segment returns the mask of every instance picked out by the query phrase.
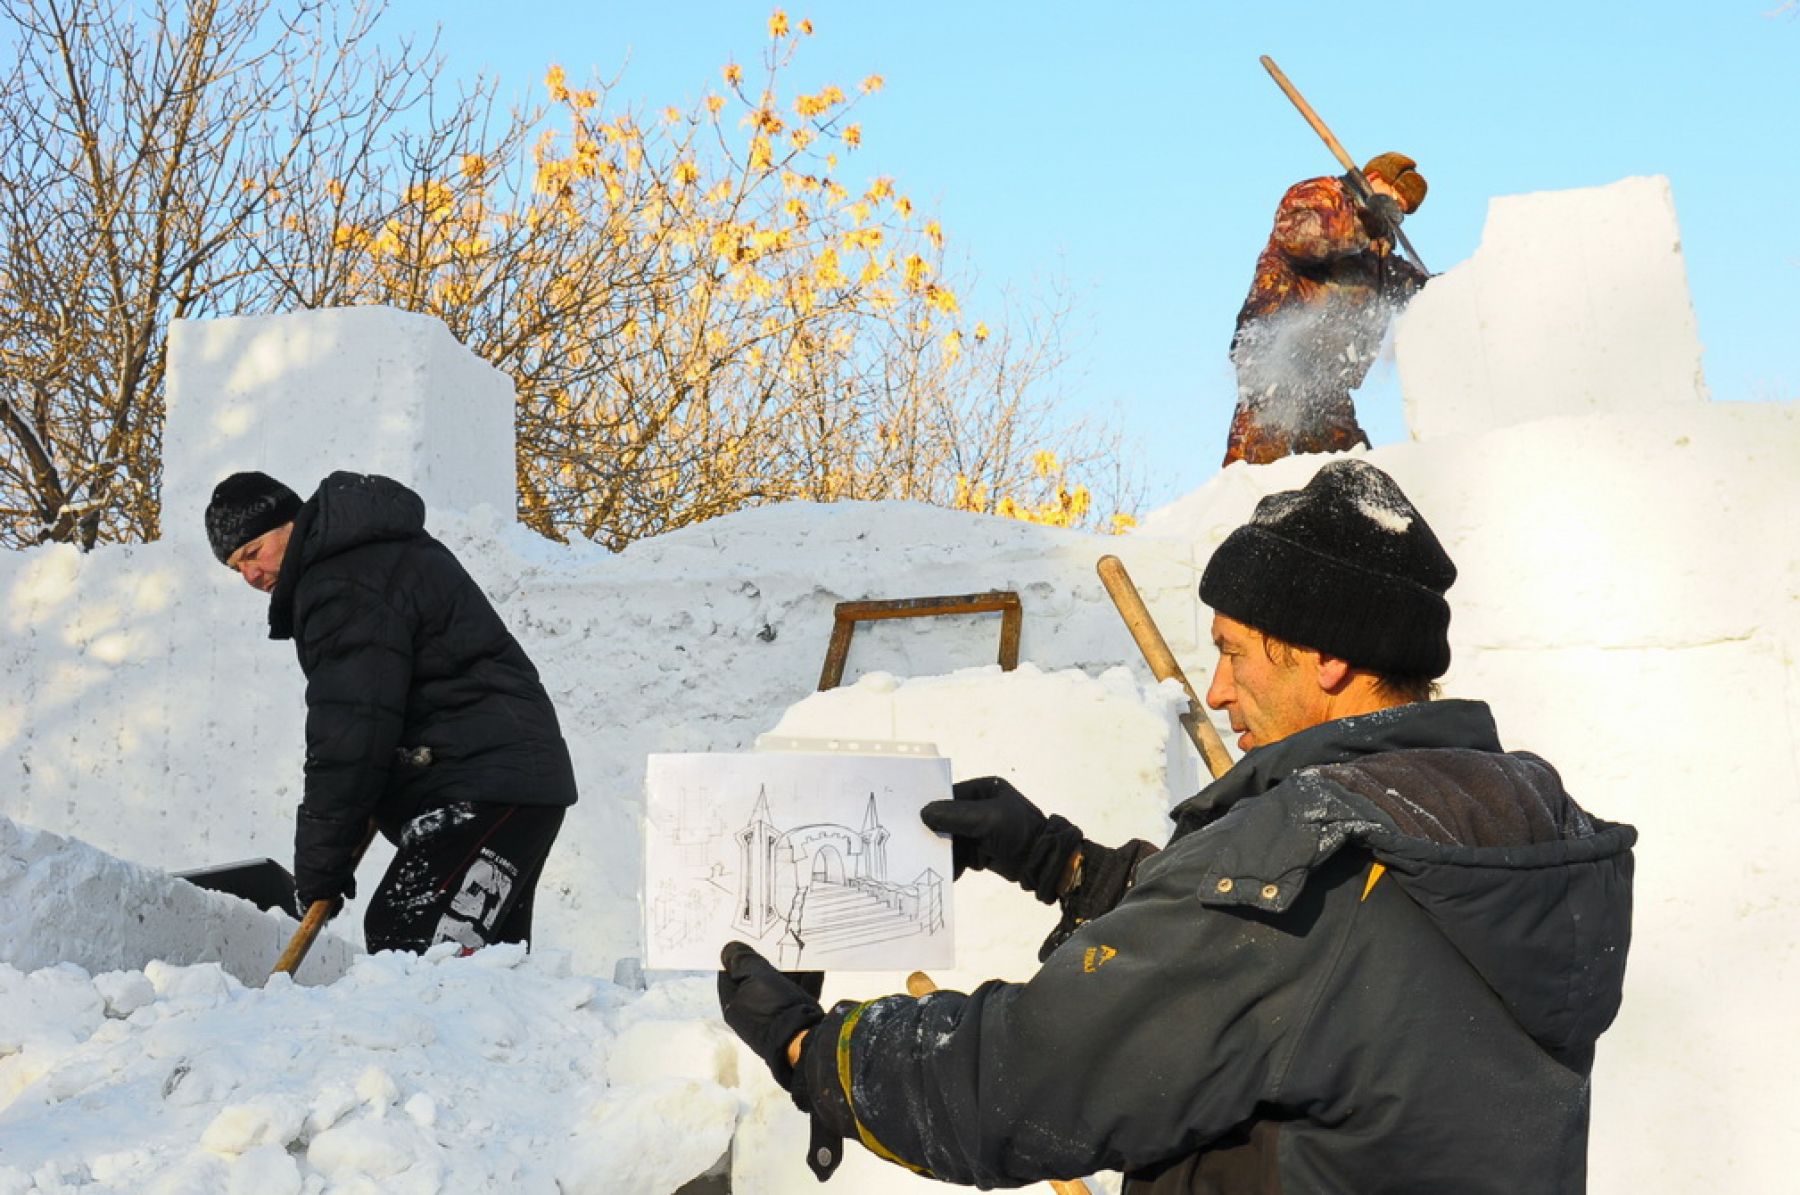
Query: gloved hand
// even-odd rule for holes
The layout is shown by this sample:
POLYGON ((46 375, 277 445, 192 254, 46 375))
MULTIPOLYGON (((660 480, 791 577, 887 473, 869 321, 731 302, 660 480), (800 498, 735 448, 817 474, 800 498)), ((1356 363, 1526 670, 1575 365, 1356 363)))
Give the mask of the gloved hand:
POLYGON ((953 836, 953 871, 957 877, 967 868, 992 871, 1034 893, 1043 903, 1055 903, 1071 854, 1081 846, 1081 831, 1059 816, 1047 816, 1004 779, 991 776, 959 782, 953 786, 953 800, 930 802, 920 812, 926 827, 953 836))
POLYGON ((798 980, 812 980, 811 987, 822 981, 822 972, 784 974, 749 945, 733 940, 722 949, 718 988, 721 1009, 726 1023, 769 1067, 777 1083, 790 1092, 803 1110, 811 1111, 803 1093, 795 1090, 795 1070, 788 1058, 788 1048, 794 1037, 818 1024, 825 1015, 816 995, 817 987, 810 993, 798 980))
POLYGON ((344 901, 356 897, 356 887, 354 874, 350 873, 337 876, 326 874, 313 874, 296 866, 296 894, 299 907, 303 916, 314 902, 321 900, 338 900, 338 906, 332 910, 334 916, 344 901))
POLYGON ((293 871, 299 904, 303 912, 314 902, 342 897, 348 899, 356 894, 355 869, 361 854, 361 843, 367 827, 367 822, 319 817, 303 804, 297 812, 295 835, 295 859, 293 871))
POLYGON ((1364 203, 1368 227, 1375 236, 1391 236, 1399 229, 1404 217, 1404 209, 1401 203, 1391 196, 1380 193, 1372 193, 1364 203))

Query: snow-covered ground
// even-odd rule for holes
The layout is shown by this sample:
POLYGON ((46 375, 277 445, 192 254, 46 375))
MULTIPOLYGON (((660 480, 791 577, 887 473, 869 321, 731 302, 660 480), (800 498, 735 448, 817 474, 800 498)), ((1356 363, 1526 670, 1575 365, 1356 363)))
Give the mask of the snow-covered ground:
POLYGON ((650 997, 570 973, 567 954, 504 946, 460 960, 446 947, 424 956, 364 956, 329 986, 302 987, 283 977, 260 989, 243 987, 214 964, 178 966, 153 961, 144 970, 93 975, 67 963, 26 974, 0 964, 0 1006, 8 1012, 0 1037, 0 1192, 96 1191, 297 1195, 300 1191, 667 1193, 713 1164, 729 1145, 740 1101, 730 1086, 736 1053, 723 1026, 701 1019, 715 996, 704 979, 662 985, 650 997))
MULTIPOLYGON (((416 318, 362 310, 184 326, 172 341, 164 542, 88 555, 55 546, 0 558, 0 745, 0 1155, 0 1195, 29 1191, 668 1191, 729 1153, 736 1193, 808 1191, 800 1118, 716 1020, 710 976, 637 975, 642 761, 651 751, 746 750, 763 731, 935 740, 960 777, 998 771, 1099 838, 1162 835, 1164 810, 1199 784, 1198 766, 1174 727, 1174 692, 1153 686, 1092 571, 1100 554, 1119 553, 1198 688, 1212 664, 1195 590, 1199 564, 1263 493, 1302 484, 1318 457, 1225 470, 1118 541, 903 504, 794 505, 746 512, 608 554, 545 543, 516 527, 495 492, 511 445, 493 443, 492 379, 416 318), (419 478, 434 528, 482 582, 541 668, 568 731, 583 792, 545 874, 535 953, 353 961, 360 910, 341 918, 293 983, 257 984, 288 924, 239 910, 228 930, 214 899, 178 888, 158 871, 288 852, 299 780, 301 685, 290 647, 262 639, 262 602, 212 562, 198 536, 199 510, 219 473, 262 467, 304 490, 333 466, 419 478), (844 689, 813 695, 836 601, 1016 589, 1025 609, 1021 670, 997 671, 993 615, 859 627, 844 689)), ((1615 188, 1498 201, 1483 250, 1421 293, 1395 336, 1417 441, 1373 451, 1428 517, 1458 564, 1448 693, 1491 700, 1507 745, 1544 753, 1593 812, 1640 827, 1635 936, 1623 1009, 1596 1062, 1591 1190, 1783 1190, 1800 1137, 1785 1097, 1800 1056, 1786 1010, 1799 973, 1800 870, 1789 850, 1800 816, 1800 559, 1780 538, 1800 507, 1800 413, 1793 405, 1707 402, 1664 187, 1634 179, 1615 188), (1537 254, 1572 224, 1607 229, 1603 255, 1537 254), (1581 335, 1532 332, 1530 302, 1581 335)), ((989 876, 957 883, 958 965, 944 985, 1027 974, 1050 912, 989 876)), ((852 1149, 836 1188, 859 1192, 927 1191, 926 1183, 852 1149)), ((827 999, 898 990, 897 974, 831 975, 827 999)))

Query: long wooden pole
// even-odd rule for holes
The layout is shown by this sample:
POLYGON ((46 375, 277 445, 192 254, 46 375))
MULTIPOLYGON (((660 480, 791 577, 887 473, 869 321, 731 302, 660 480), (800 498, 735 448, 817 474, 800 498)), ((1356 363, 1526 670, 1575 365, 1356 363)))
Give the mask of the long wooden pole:
POLYGON ((1182 721, 1214 780, 1224 775, 1234 764, 1222 740, 1206 715, 1203 703, 1192 687, 1149 613, 1138 591, 1118 556, 1108 555, 1097 561, 1096 570, 1156 680, 1176 679, 1186 694, 1191 707, 1182 721))
MULTIPOLYGON (((1372 193, 1369 183, 1359 167, 1309 104, 1270 57, 1264 54, 1259 58, 1262 65, 1355 182, 1365 200, 1372 193)), ((1430 273, 1402 229, 1396 224, 1393 231, 1402 247, 1423 272, 1430 273)))

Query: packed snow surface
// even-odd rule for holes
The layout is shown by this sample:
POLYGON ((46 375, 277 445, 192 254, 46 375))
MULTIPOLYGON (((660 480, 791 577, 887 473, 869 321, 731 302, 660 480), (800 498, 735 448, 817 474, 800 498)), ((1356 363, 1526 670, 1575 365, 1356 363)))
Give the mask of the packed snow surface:
MULTIPOLYGON (((150 961, 216 962, 239 981, 259 983, 298 927, 283 914, 262 911, 239 899, 203 890, 159 870, 122 860, 74 839, 21 826, 0 813, 0 961, 26 971, 59 963, 73 963, 93 972, 141 969, 150 961)), ((343 975, 356 950, 329 928, 316 939, 298 975, 302 982, 324 983, 343 975)))
POLYGON ((730 1089, 736 1054, 724 1026, 703 1016, 714 995, 704 980, 665 984, 651 998, 569 972, 566 954, 497 946, 463 959, 443 946, 423 956, 362 956, 340 981, 307 988, 280 976, 261 989, 244 987, 213 964, 184 967, 152 962, 142 971, 91 975, 71 963, 25 973, 0 965, 0 1194, 110 1191, 176 1195, 299 1195, 303 1192, 612 1192, 664 1195, 723 1156, 737 1118, 738 1098, 730 1089), (653 1074, 640 1061, 648 1042, 663 1042, 653 1074))

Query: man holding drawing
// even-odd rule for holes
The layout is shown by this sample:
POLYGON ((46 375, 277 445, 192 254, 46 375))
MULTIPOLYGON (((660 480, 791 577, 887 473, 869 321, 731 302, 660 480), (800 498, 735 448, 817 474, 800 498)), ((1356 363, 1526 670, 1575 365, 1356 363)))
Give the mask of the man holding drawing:
POLYGON ((953 834, 958 861, 1005 875, 1064 910, 1039 972, 1026 984, 987 982, 972 992, 886 998, 825 1010, 747 946, 727 946, 719 985, 724 1016, 814 1119, 815 1144, 853 1136, 883 1157, 945 1181, 991 1187, 1121 1169, 1129 1192, 1578 1191, 1584 1188, 1590 1073, 1596 1040, 1617 1013, 1629 938, 1633 829, 1586 815, 1541 758, 1503 751, 1486 705, 1430 697, 1449 663, 1447 591, 1456 570, 1423 518, 1386 474, 1356 459, 1329 462, 1303 489, 1269 495, 1213 555, 1200 584, 1220 658, 1205 700, 1228 715, 1245 755, 1230 772, 1176 808, 1169 844, 1103 848, 994 777, 957 785, 956 800, 926 807, 926 823, 953 834))

